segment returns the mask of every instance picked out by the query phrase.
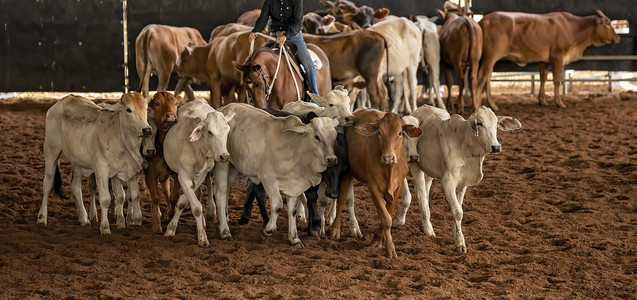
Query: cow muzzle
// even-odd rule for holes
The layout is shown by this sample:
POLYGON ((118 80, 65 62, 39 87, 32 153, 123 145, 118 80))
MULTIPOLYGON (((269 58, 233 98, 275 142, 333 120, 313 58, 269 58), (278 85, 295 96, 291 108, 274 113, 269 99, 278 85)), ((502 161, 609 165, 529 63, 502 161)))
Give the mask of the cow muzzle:
POLYGON ((173 124, 177 122, 177 115, 173 113, 169 113, 165 115, 163 119, 163 123, 169 124, 173 124))
POLYGON ((347 116, 343 118, 343 123, 342 121, 344 127, 348 127, 354 125, 354 124, 356 120, 354 116, 347 116))
POLYGON ((408 158, 408 163, 415 163, 419 162, 419 155, 409 155, 408 158))
POLYGON ((501 152, 501 145, 492 145, 491 148, 491 153, 497 153, 501 152))
POLYGON ((396 157, 393 155, 384 155, 381 160, 382 163, 388 165, 392 165, 396 163, 396 157))
POLYGON ((230 155, 226 153, 227 154, 221 154, 217 159, 218 162, 224 162, 224 163, 229 161, 230 155))
POLYGON ((147 137, 152 135, 152 131, 151 127, 147 127, 142 129, 142 135, 140 136, 144 137, 147 137))
POLYGON ((327 159, 327 163, 328 167, 334 166, 338 164, 338 158, 335 156, 329 156, 327 159))
POLYGON ((146 149, 144 152, 144 156, 148 157, 152 157, 155 156, 156 152, 156 149, 146 149))

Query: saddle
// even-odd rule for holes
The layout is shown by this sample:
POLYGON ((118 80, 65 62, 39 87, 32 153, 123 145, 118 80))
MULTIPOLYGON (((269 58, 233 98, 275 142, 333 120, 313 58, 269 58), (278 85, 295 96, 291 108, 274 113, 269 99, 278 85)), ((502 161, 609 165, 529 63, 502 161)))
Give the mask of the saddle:
MULTIPOLYGON (((304 80, 306 71, 300 64, 296 58, 296 54, 299 48, 294 44, 286 41, 285 45, 285 49, 291 57, 293 57, 292 65, 297 74, 304 80)), ((322 62, 316 53, 312 50, 308 49, 310 56, 314 66, 315 70, 322 70, 323 66, 322 62)), ((274 51, 279 51, 278 44, 274 43, 270 48, 274 51)))

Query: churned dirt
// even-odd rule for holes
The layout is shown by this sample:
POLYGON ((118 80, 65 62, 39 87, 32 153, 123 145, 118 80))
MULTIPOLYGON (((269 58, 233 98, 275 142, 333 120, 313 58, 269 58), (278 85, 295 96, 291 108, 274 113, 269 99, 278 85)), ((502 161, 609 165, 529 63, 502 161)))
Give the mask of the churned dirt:
MULTIPOLYGON (((347 225, 348 217, 346 210, 341 240, 309 238, 303 230, 305 222, 298 223, 305 250, 290 246, 287 237, 287 218, 284 210, 279 218, 277 232, 265 242, 260 237, 261 220, 255 206, 252 223, 237 226, 246 183, 244 177, 233 186, 229 209, 233 241, 220 241, 217 226, 209 220, 207 233, 212 245, 204 248, 197 246, 194 220, 188 209, 182 217, 176 235, 171 238, 152 233, 150 226, 150 200, 147 190, 142 193, 144 224, 117 230, 111 219, 112 235, 100 235, 98 224, 80 227, 74 202, 51 195, 47 227, 35 223, 41 201, 44 164, 43 148, 46 109, 54 102, 45 100, 0 100, 0 298, 205 298, 403 298, 558 298, 634 298, 637 293, 637 94, 630 92, 566 95, 567 109, 538 106, 534 96, 522 93, 495 95, 501 109, 499 114, 517 117, 524 126, 520 131, 498 132, 503 151, 484 160, 484 181, 468 189, 464 207, 463 229, 469 253, 456 254, 451 233, 451 215, 438 181, 434 181, 431 201, 432 221, 437 237, 425 237, 421 231, 420 210, 415 199, 408 213, 406 226, 391 230, 399 258, 390 260, 384 256, 385 250, 368 246, 379 220, 364 185, 356 184, 356 211, 364 236, 362 240, 350 237, 347 225)), ((69 164, 63 159, 64 192, 69 196, 68 181, 69 164)), ((85 202, 88 206, 87 191, 84 187, 85 202)))

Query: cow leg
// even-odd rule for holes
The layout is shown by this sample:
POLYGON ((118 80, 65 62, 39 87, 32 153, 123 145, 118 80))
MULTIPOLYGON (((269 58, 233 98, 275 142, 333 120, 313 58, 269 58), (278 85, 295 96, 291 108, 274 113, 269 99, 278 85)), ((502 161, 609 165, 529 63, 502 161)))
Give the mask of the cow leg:
POLYGON ((82 179, 82 172, 80 168, 74 167, 71 174, 71 179, 70 183, 71 191, 71 195, 76 205, 78 213, 78 217, 79 221, 82 226, 87 225, 91 225, 83 203, 81 187, 82 179))
POLYGON ((407 71, 407 80, 409 91, 410 91, 409 96, 411 104, 411 108, 406 112, 410 114, 411 114, 412 110, 416 110, 418 106, 417 105, 417 72, 418 68, 414 65, 415 66, 408 66, 407 71))
POLYGON ((91 174, 91 176, 89 176, 89 190, 91 195, 90 196, 90 206, 89 213, 90 221, 98 223, 98 217, 96 205, 96 200, 97 186, 95 176, 95 174, 91 174))
POLYGON ((362 239, 363 235, 360 229, 359 224, 356 217, 354 207, 354 186, 353 181, 351 181, 348 190, 346 203, 350 217, 350 223, 349 225, 350 233, 354 238, 362 239))
POLYGON ((219 81, 217 80, 213 80, 212 77, 209 81, 209 83, 211 87, 211 94, 212 92, 211 99, 211 107, 212 105, 214 109, 218 109, 222 106, 221 99, 221 85, 219 81))
POLYGON ((45 169, 43 183, 43 196, 41 206, 39 212, 38 211, 37 223, 47 225, 48 203, 49 194, 54 187, 54 181, 60 185, 59 189, 61 189, 62 182, 58 162, 59 157, 62 153, 61 146, 54 143, 60 143, 60 140, 51 138, 47 139, 45 138, 44 148, 45 158, 45 169))
MULTIPOLYGON (((392 97, 393 103, 390 105, 392 105, 391 112, 398 113, 398 110, 400 106, 404 104, 403 94, 404 94, 403 78, 402 73, 401 73, 394 76, 393 75, 393 79, 394 80, 388 83, 392 85, 392 97)), ((390 75, 385 75, 388 76, 390 75)))
MULTIPOLYGON (((126 228, 126 224, 131 222, 129 218, 124 218, 123 208, 126 196, 123 186, 119 178, 115 177, 110 179, 111 185, 112 185, 113 195, 115 199, 113 213, 116 220, 116 225, 118 229, 126 228)), ((128 208, 128 212, 127 216, 131 214, 133 209, 129 202, 128 208)), ((129 189, 130 192, 130 186, 129 189)))
POLYGON ((439 108, 447 110, 442 99, 442 95, 440 90, 439 73, 440 71, 439 60, 438 58, 438 62, 431 63, 427 64, 429 71, 429 76, 428 76, 430 87, 429 97, 432 102, 432 97, 431 90, 432 86, 435 94, 437 105, 439 108))
MULTIPOLYGON (((194 190, 200 187, 207 174, 208 173, 197 176, 194 180, 186 176, 182 176, 182 174, 187 174, 187 170, 182 170, 179 172, 178 179, 180 184, 186 196, 191 208, 194 217, 196 221, 198 245, 201 246, 208 246, 209 243, 205 229, 205 225, 203 215, 203 210, 202 206, 200 202, 197 198, 195 194, 194 190)), ((178 210, 182 211, 184 206, 180 207, 178 201, 178 210)), ((177 217, 177 211, 175 215, 177 217)), ((175 225, 176 228, 176 222, 175 225)))
POLYGON ((149 99, 149 83, 152 70, 152 67, 149 59, 143 63, 146 64, 145 69, 142 65, 141 69, 146 70, 145 74, 141 74, 137 73, 142 81, 142 95, 145 99, 149 99))
POLYGON ((548 69, 548 64, 544 63, 539 63, 540 82, 540 86, 538 94, 539 105, 544 106, 548 106, 548 101, 545 91, 545 83, 547 79, 548 73, 549 67, 548 69))
MULTIPOLYGON (((281 198, 280 191, 276 183, 276 181, 272 182, 262 182, 262 183, 268 196, 270 200, 270 220, 262 231, 262 237, 266 238, 272 235, 277 229, 276 222, 278 215, 282 209, 283 204, 281 198)), ((293 209, 293 207, 289 207, 289 211, 293 209)))
POLYGON ((174 216, 176 207, 178 201, 179 195, 181 192, 181 187, 178 181, 177 174, 172 175, 173 180, 172 189, 170 189, 171 184, 169 179, 165 180, 162 185, 162 189, 166 190, 166 191, 170 190, 170 193, 167 199, 168 208, 167 209, 167 213, 168 217, 174 216))
POLYGON ((155 169, 153 166, 149 166, 148 168, 144 170, 144 178, 150 194, 151 200, 151 217, 152 231, 155 233, 162 233, 161 222, 161 215, 160 207, 161 195, 158 184, 155 169))
POLYGON ((288 210, 287 208, 288 222, 288 238, 293 246, 295 246, 298 248, 305 248, 298 236, 298 232, 296 224, 297 204, 298 197, 286 195, 287 200, 287 204, 288 210))
POLYGON ((410 164, 410 168, 411 174, 414 180, 414 186, 416 193, 416 198, 420 207, 421 213, 422 228, 424 233, 428 236, 436 236, 431 223, 430 218, 429 193, 433 179, 434 178, 426 176, 424 172, 421 170, 417 164, 410 164))
POLYGON ((180 216, 188 202, 187 196, 183 193, 179 198, 176 204, 175 210, 173 216, 171 220, 167 226, 166 233, 165 231, 164 236, 168 237, 176 235, 175 234, 176 230, 180 216))
POLYGON ((215 223, 217 219, 217 212, 216 203, 214 198, 213 187, 213 173, 211 172, 206 175, 206 183, 208 196, 206 217, 207 216, 210 220, 211 218, 212 223, 215 223))
POLYGON ((447 100, 446 101, 449 108, 451 112, 455 111, 455 105, 452 101, 451 99, 452 93, 452 88, 454 80, 451 71, 450 67, 446 67, 445 70, 445 74, 446 84, 448 92, 447 100))
POLYGON ((397 217, 393 219, 392 226, 393 228, 397 227, 402 226, 405 224, 406 214, 409 207, 412 199, 410 191, 409 191, 407 178, 405 178, 404 181, 402 191, 402 206, 400 211, 397 217))
POLYGON ((553 78, 554 85, 554 89, 555 103, 558 107, 562 108, 566 108, 566 106, 563 101, 561 96, 560 95, 561 80, 562 68, 563 67, 562 63, 562 59, 561 58, 559 59, 555 59, 551 62, 553 78))
POLYGON ((252 181, 248 180, 246 190, 246 198, 244 202, 242 214, 238 222, 239 225, 243 225, 247 224, 250 220, 254 201, 257 196, 258 190, 263 191, 264 194, 262 185, 255 185, 252 181))
MULTIPOLYGON (((388 258, 393 258, 397 256, 391 235, 391 228, 392 218, 390 212, 393 208, 396 199, 385 201, 383 194, 377 187, 368 183, 369 192, 378 213, 380 222, 379 226, 372 241, 372 246, 381 247, 384 241, 386 248, 388 258)), ((401 186, 399 190, 403 190, 401 186)))
POLYGON ((110 206, 111 202, 111 196, 109 188, 109 179, 108 175, 104 172, 100 172, 100 170, 105 169, 98 166, 98 170, 96 170, 96 179, 99 196, 100 207, 101 213, 100 230, 101 234, 110 234, 111 232, 109 223, 108 218, 108 210, 110 206))
POLYGON ((457 103, 458 104, 456 112, 461 115, 464 111, 464 96, 465 74, 465 70, 464 66, 460 65, 455 67, 456 70, 455 70, 458 81, 459 92, 458 96, 457 103))
POLYGON ((294 215, 302 221, 307 222, 308 218, 307 205, 307 199, 305 195, 301 194, 297 200, 295 209, 296 211, 296 215, 294 215))
POLYGON ((347 188, 348 190, 351 183, 352 185, 353 178, 351 174, 347 173, 342 175, 340 181, 339 196, 338 200, 336 204, 335 216, 334 221, 331 226, 331 231, 330 235, 331 239, 336 239, 334 240, 340 239, 341 217, 341 212, 344 204, 345 204, 347 196, 347 188))
POLYGON ((319 236, 324 236, 325 234, 325 218, 324 214, 327 206, 329 203, 330 199, 325 195, 326 183, 322 182, 319 186, 318 197, 317 201, 318 203, 318 214, 320 218, 320 225, 319 236))
POLYGON ((456 250, 457 252, 466 253, 466 248, 464 236, 461 229, 461 223, 463 216, 463 210, 458 200, 457 195, 457 183, 449 178, 443 177, 442 181, 443 185, 443 189, 454 220, 453 222, 452 231, 455 242, 456 250))
POLYGON ((478 73, 479 82, 478 85, 478 92, 476 97, 481 103, 482 92, 485 91, 486 96, 489 106, 495 111, 500 110, 493 100, 490 91, 490 82, 491 74, 493 70, 494 66, 498 59, 493 54, 483 53, 482 57, 484 61, 481 61, 480 67, 478 73))
POLYGON ((470 87, 471 97, 473 105, 474 110, 477 110, 480 106, 480 102, 478 98, 477 100, 476 93, 478 81, 477 78, 478 67, 478 63, 476 61, 471 67, 469 71, 470 83, 470 87))
POLYGON ((316 185, 318 186, 310 187, 304 194, 307 199, 306 205, 305 205, 308 211, 308 233, 310 236, 319 237, 319 232, 321 228, 321 218, 318 213, 317 204, 319 196, 320 185, 316 185))
POLYGON ((238 173, 238 171, 227 162, 217 162, 213 170, 215 179, 214 189, 214 193, 217 204, 217 212, 219 224, 220 239, 228 239, 232 238, 228 224, 228 212, 227 208, 228 204, 229 191, 234 181, 230 173, 232 168, 234 173, 238 173))
POLYGON ((370 107, 373 108, 379 109, 383 111, 387 111, 387 91, 383 83, 378 81, 377 72, 374 72, 373 76, 365 76, 364 78, 367 85, 367 91, 369 95, 370 99, 370 107))
POLYGON ((139 179, 140 173, 136 173, 127 183, 128 189, 128 209, 127 213, 126 220, 129 225, 142 225, 142 217, 140 201, 140 194, 139 179))
POLYGON ((187 78, 180 78, 177 84, 174 94, 175 97, 178 97, 181 93, 182 91, 185 92, 186 96, 189 101, 194 100, 194 92, 191 86, 190 85, 190 80, 192 79, 185 77, 187 78))

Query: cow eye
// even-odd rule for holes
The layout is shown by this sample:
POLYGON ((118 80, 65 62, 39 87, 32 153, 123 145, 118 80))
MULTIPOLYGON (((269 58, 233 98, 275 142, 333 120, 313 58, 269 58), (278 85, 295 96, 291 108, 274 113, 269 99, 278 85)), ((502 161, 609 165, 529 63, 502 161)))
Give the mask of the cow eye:
POLYGON ((214 134, 210 131, 208 131, 208 134, 211 138, 213 135, 214 134))
POLYGON ((333 104, 329 104, 329 107, 333 107, 335 105, 333 104))
POLYGON ((132 111, 129 107, 128 109, 127 107, 126 112, 131 113, 132 113, 132 111))
POLYGON ((381 132, 378 132, 378 136, 381 137, 382 137, 382 136, 381 132))
POLYGON ((316 141, 320 142, 320 137, 319 139, 318 135, 316 135, 313 137, 317 140, 316 141))
POLYGON ((483 126, 482 122, 477 122, 477 126, 483 126))
POLYGON ((156 101, 155 106, 159 106, 160 104, 161 103, 157 102, 156 101))

